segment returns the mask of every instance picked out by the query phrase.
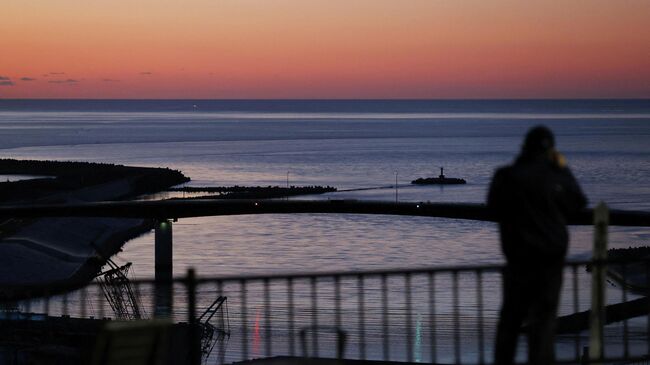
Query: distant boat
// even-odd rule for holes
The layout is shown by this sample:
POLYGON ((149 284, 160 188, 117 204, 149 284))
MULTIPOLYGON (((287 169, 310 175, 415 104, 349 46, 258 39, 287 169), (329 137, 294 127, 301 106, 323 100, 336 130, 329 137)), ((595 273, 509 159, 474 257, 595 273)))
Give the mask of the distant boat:
POLYGON ((451 178, 445 177, 443 167, 440 167, 440 175, 437 177, 421 178, 411 181, 411 184, 422 185, 449 185, 462 184, 466 184, 466 180, 459 178, 451 178))

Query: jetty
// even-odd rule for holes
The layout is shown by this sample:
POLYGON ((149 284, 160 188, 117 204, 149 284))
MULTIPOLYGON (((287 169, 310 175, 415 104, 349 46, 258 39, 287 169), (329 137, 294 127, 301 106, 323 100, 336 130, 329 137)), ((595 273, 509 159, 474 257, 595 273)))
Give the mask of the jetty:
POLYGON ((440 174, 438 177, 420 178, 412 181, 411 184, 420 185, 453 185, 466 184, 466 180, 459 178, 449 178, 444 175, 444 168, 440 166, 440 174))
POLYGON ((193 199, 268 199, 308 195, 318 195, 337 191, 337 188, 329 186, 289 186, 285 187, 277 186, 242 186, 236 185, 234 186, 194 187, 176 187, 168 189, 166 191, 199 194, 204 193, 217 195, 200 195, 191 198, 193 199))
MULTIPOLYGON (((77 281, 89 281, 98 273, 108 258, 117 253, 125 242, 149 231, 154 227, 154 220, 138 217, 99 217, 91 215, 82 217, 48 217, 38 216, 22 218, 10 215, 0 218, 0 284, 3 288, 15 286, 47 286, 77 281)), ((15 174, 50 177, 10 182, 0 182, 0 206, 26 206, 37 204, 44 206, 78 204, 102 201, 115 201, 131 199, 143 194, 159 191, 189 181, 181 172, 163 168, 143 168, 97 163, 19 160, 1 159, 0 164, 0 174, 15 174)))

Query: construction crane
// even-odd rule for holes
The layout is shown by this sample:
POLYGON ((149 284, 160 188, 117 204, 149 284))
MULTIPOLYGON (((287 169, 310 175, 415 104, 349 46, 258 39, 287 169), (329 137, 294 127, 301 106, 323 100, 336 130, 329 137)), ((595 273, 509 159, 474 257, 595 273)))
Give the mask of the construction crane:
POLYGON ((102 290, 104 295, 115 314, 118 319, 127 320, 135 320, 144 318, 144 314, 139 302, 133 291, 132 285, 128 277, 129 270, 132 264, 129 262, 122 266, 119 266, 109 259, 107 262, 110 268, 109 270, 99 273, 96 278, 102 290))
MULTIPOLYGON (((98 274, 96 278, 107 301, 118 319, 125 320, 133 320, 146 319, 146 315, 135 294, 128 276, 132 263, 128 262, 121 267, 108 258, 109 269, 98 274)), ((205 311, 197 318, 200 331, 201 351, 203 362, 207 361, 217 342, 230 337, 230 326, 228 314, 227 297, 219 295, 205 311)))
POLYGON ((230 337, 230 327, 228 313, 227 300, 227 296, 218 296, 216 300, 198 317, 198 321, 201 332, 201 346, 202 358, 206 360, 212 351, 216 343, 230 337), (212 323, 213 319, 216 320, 216 324, 212 323))

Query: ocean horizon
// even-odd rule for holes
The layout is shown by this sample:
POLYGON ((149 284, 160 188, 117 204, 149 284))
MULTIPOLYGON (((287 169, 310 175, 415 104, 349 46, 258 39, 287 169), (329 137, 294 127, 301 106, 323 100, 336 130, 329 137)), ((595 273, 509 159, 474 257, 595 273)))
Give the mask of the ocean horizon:
POLYGON ((281 112, 285 111, 296 112, 399 112, 407 113, 428 112, 466 112, 470 110, 475 113, 496 112, 578 113, 591 112, 599 113, 638 112, 650 113, 650 99, 537 99, 199 99, 193 98, 177 99, 19 99, 0 98, 0 111, 104 111, 108 112, 127 111, 178 112, 211 111, 254 111, 281 112))

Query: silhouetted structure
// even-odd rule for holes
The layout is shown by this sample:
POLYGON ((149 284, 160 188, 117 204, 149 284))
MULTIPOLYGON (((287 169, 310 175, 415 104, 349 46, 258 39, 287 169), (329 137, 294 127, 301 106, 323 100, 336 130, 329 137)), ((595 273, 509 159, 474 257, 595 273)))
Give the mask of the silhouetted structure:
POLYGON ((208 196, 203 196, 193 197, 196 199, 269 199, 282 197, 306 195, 311 195, 322 194, 330 192, 336 192, 337 188, 329 186, 290 186, 286 187, 274 186, 237 186, 191 187, 179 187, 167 189, 169 191, 176 191, 194 193, 218 193, 218 195, 208 196))
POLYGON ((554 348, 555 320, 560 289, 562 282, 562 269, 568 244, 567 219, 586 206, 586 199, 562 157, 554 148, 554 136, 548 128, 539 126, 533 128, 527 133, 521 153, 513 164, 499 169, 494 175, 488 197, 488 208, 499 223, 502 249, 507 261, 503 274, 503 301, 496 339, 495 363, 500 365, 513 363, 518 335, 523 321, 529 316, 528 344, 529 364, 554 364, 554 348))
POLYGON ((128 276, 130 268, 132 264, 130 262, 120 267, 108 258, 107 263, 110 269, 97 275, 97 280, 108 303, 118 319, 125 320, 130 320, 143 319, 143 315, 139 301, 135 294, 128 276))
POLYGON ((411 184, 420 185, 449 185, 464 184, 467 182, 463 179, 459 178, 449 178, 444 175, 444 168, 440 166, 440 174, 438 177, 420 178, 412 181, 411 184))
POLYGON ((227 306, 227 297, 223 296, 218 296, 217 298, 197 319, 200 330, 200 337, 202 358, 207 360, 213 349, 216 343, 230 337, 230 328, 229 317, 227 306), (214 319, 215 323, 210 322, 214 319))
MULTIPOLYGON (((155 222, 146 219, 104 218, 86 214, 80 218, 60 216, 56 218, 35 216, 30 219, 21 219, 12 215, 0 216, 0 293, 12 287, 21 288, 26 292, 35 287, 50 289, 60 285, 81 284, 94 278, 109 257, 116 253, 126 241, 150 230, 155 222)), ((161 168, 144 168, 98 163, 19 160, 0 159, 0 174, 16 175, 49 176, 44 178, 11 182, 0 182, 0 206, 23 206, 38 204, 48 206, 59 204, 64 205, 135 198, 139 195, 161 191, 190 180, 179 171, 161 168)))

